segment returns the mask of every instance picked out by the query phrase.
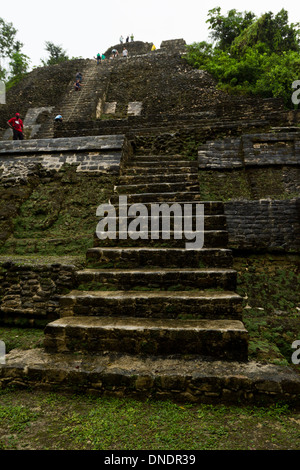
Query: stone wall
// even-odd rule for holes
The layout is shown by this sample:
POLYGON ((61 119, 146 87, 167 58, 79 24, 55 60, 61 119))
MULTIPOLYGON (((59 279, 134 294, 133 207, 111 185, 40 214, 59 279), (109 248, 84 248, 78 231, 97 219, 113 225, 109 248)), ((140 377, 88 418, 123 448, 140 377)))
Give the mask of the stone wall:
POLYGON ((19 177, 22 178, 26 177, 31 170, 33 166, 38 165, 47 170, 53 170, 57 171, 61 169, 63 165, 68 164, 76 165, 78 172, 93 172, 102 173, 119 174, 122 158, 125 162, 131 152, 130 148, 123 135, 117 136, 106 136, 84 137, 72 138, 28 140, 22 141, 4 141, 0 142, 0 171, 2 170, 1 179, 11 177, 15 179, 19 177))
POLYGON ((47 255, 70 253, 77 254, 86 249, 92 241, 92 236, 97 222, 95 212, 99 204, 107 202, 113 191, 116 180, 132 151, 130 144, 122 135, 117 136, 103 136, 68 139, 46 139, 17 142, 6 141, 0 142, 0 254, 21 255, 37 253, 47 255))
POLYGON ((200 190, 209 192, 214 190, 214 198, 220 197, 224 200, 229 236, 229 244, 231 248, 242 250, 281 252, 299 252, 300 248, 300 178, 300 133, 297 128, 292 132, 278 132, 243 134, 239 136, 213 140, 199 147, 198 155, 200 190))
POLYGON ((72 288, 74 282, 75 268, 73 265, 52 264, 46 264, 34 265, 33 263, 27 264, 19 264, 7 261, 0 262, 0 324, 23 326, 27 326, 44 327, 49 321, 59 317, 58 310, 59 306, 58 304, 59 296, 72 288))
POLYGON ((198 155, 199 168, 204 169, 226 169, 273 165, 300 165, 300 131, 296 132, 283 132, 259 134, 251 134, 245 135, 235 138, 228 138, 208 142, 199 148, 198 155))
POLYGON ((239 250, 278 252, 300 252, 300 198, 289 200, 230 201, 225 203, 225 213, 227 220, 227 225, 229 236, 229 247, 239 250))

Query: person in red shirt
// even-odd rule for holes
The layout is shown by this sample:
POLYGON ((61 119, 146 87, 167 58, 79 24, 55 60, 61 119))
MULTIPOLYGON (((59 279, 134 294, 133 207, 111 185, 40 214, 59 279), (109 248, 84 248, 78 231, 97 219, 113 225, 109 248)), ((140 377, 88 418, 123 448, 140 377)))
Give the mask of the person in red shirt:
POLYGON ((16 113, 15 117, 11 118, 7 123, 13 130, 13 140, 22 140, 24 139, 23 130, 23 123, 21 119, 20 118, 20 114, 18 113, 16 113))

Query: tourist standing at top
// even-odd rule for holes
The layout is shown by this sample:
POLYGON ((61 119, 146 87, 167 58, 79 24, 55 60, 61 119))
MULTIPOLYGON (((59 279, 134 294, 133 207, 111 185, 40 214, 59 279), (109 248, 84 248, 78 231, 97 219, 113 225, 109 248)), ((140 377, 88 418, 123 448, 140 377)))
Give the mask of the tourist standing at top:
POLYGON ((123 42, 123 36, 121 35, 119 40, 122 45, 123 42))
POLYGON ((132 33, 130 37, 132 42, 134 41, 134 35, 132 33))
POLYGON ((20 118, 20 114, 16 112, 15 117, 11 118, 7 123, 9 127, 13 129, 13 140, 22 140, 24 139, 23 130, 23 123, 21 119, 20 118))

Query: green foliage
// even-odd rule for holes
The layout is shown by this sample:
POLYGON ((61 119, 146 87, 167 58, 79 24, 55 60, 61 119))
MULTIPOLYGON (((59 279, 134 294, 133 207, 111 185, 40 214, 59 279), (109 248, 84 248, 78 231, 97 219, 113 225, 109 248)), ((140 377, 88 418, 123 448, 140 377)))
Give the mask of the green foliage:
POLYGON ((14 78, 15 77, 22 77, 27 73, 30 61, 29 57, 24 54, 20 52, 16 52, 12 54, 10 64, 11 68, 11 72, 14 78))
POLYGON ((298 33, 299 23, 288 25, 288 13, 283 9, 275 16, 270 12, 265 14, 242 31, 240 35, 234 39, 230 47, 230 53, 238 57, 240 57, 249 48, 254 47, 259 44, 262 48, 261 52, 279 54, 285 51, 299 51, 299 40, 298 33))
POLYGON ((209 10, 208 14, 209 18, 206 22, 210 24, 209 28, 211 31, 211 36, 213 40, 217 41, 217 47, 222 50, 227 50, 231 45, 234 39, 239 36, 242 31, 250 25, 251 25, 255 17, 255 15, 251 12, 247 12, 241 13, 234 9, 230 10, 227 17, 223 16, 220 12, 222 8, 218 7, 213 9, 209 10))
POLYGON ((18 49, 22 45, 20 42, 16 41, 15 37, 17 32, 18 31, 14 28, 12 23, 6 23, 1 17, 0 20, 0 57, 10 57, 14 50, 18 49))
POLYGON ((60 45, 56 45, 53 43, 49 41, 48 41, 44 44, 46 45, 45 50, 49 53, 49 57, 47 61, 41 60, 42 64, 45 66, 54 65, 69 60, 69 58, 66 53, 60 45))
POLYGON ((9 62, 10 68, 10 78, 8 82, 6 84, 6 89, 8 90, 9 89, 23 79, 27 73, 29 68, 30 61, 29 57, 24 54, 20 52, 17 51, 12 54, 10 64, 9 62))
MULTIPOLYGON (((0 17, 0 58, 10 58, 14 63, 13 54, 20 54, 21 49, 24 45, 22 43, 16 40, 17 31, 14 27, 12 23, 7 23, 0 17)), ((0 62, 0 80, 6 80, 9 73, 0 62)), ((12 78, 14 77, 13 72, 10 77, 12 78)))
POLYGON ((288 13, 283 9, 275 16, 270 12, 257 19, 249 12, 241 13, 231 10, 226 18, 220 14, 220 7, 209 11, 210 18, 208 21, 212 30, 212 36, 217 42, 215 46, 206 42, 193 43, 187 47, 187 62, 194 67, 206 70, 217 79, 219 87, 225 91, 242 94, 258 95, 267 98, 283 98, 285 105, 289 108, 293 107, 291 100, 292 92, 292 84, 300 75, 300 58, 299 23, 288 25, 288 13))

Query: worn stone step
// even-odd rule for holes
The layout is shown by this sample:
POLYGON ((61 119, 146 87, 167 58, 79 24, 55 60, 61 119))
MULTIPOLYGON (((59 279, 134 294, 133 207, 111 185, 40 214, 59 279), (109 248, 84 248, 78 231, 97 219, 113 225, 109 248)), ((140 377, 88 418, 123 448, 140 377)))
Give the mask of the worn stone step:
POLYGON ((76 273, 76 280, 77 286, 84 285, 86 291, 89 286, 89 290, 99 288, 113 287, 117 290, 129 290, 135 287, 144 287, 148 289, 179 290, 215 288, 220 288, 227 290, 234 291, 236 287, 237 272, 232 269, 211 269, 205 268, 194 269, 190 268, 180 269, 176 268, 170 269, 144 269, 85 269, 76 273))
POLYGON ((159 248, 117 247, 95 247, 87 250, 86 255, 87 265, 99 268, 109 267, 116 268, 132 268, 147 267, 170 268, 174 267, 179 268, 183 268, 188 267, 193 268, 206 267, 231 268, 233 264, 233 258, 232 251, 228 249, 215 249, 187 250, 183 248, 159 248))
MULTIPOLYGON (((189 227, 191 230, 195 230, 202 222, 201 215, 196 215, 190 216, 183 214, 184 215, 178 216, 171 212, 169 216, 161 212, 158 216, 154 215, 143 216, 127 215, 122 218, 115 216, 104 216, 99 218, 107 227, 111 227, 115 225, 118 230, 121 227, 128 230, 131 223, 137 217, 143 227, 147 225, 149 230, 158 228, 160 231, 164 227, 166 231, 170 225, 171 230, 179 226, 183 231, 185 227, 189 227)), ((204 215, 204 230, 226 230, 227 223, 225 215, 204 215)))
POLYGON ((171 356, 173 357, 110 354, 88 355, 77 353, 47 353, 41 348, 25 350, 14 349, 6 355, 6 365, 0 365, 0 388, 11 387, 32 390, 63 391, 73 393, 78 390, 82 393, 87 394, 122 397, 159 399, 169 399, 184 403, 188 402, 212 404, 259 405, 273 405, 282 402, 298 407, 300 403, 300 377, 298 372, 286 366, 243 361, 207 360, 198 356, 171 356))
POLYGON ((150 232, 152 230, 130 233, 126 231, 114 232, 112 231, 96 232, 94 236, 94 247, 101 246, 142 246, 147 247, 154 246, 185 247, 189 249, 194 248, 226 248, 228 244, 228 232, 225 230, 207 230, 203 232, 198 231, 188 232, 183 230, 179 233, 181 238, 176 239, 173 231, 166 229, 157 233, 158 238, 154 238, 154 234, 150 232))
POLYGON ((143 169, 147 168, 151 169, 153 168, 165 170, 181 168, 195 169, 199 166, 197 161, 183 160, 178 160, 170 162, 169 160, 161 161, 143 161, 139 162, 133 161, 130 160, 128 163, 126 168, 129 169, 135 168, 138 169, 143 169))
POLYGON ((146 167, 142 165, 136 166, 132 165, 127 167, 124 171, 126 175, 136 175, 140 176, 145 175, 165 175, 177 173, 182 173, 186 174, 189 173, 196 173, 198 170, 198 165, 197 167, 189 165, 181 166, 173 166, 167 165, 167 163, 165 167, 159 167, 154 164, 146 167))
MULTIPOLYGON (((145 175, 124 175, 119 178, 119 184, 138 184, 161 183, 188 182, 192 181, 198 184, 198 173, 189 173, 181 174, 183 173, 176 174, 178 173, 171 174, 167 174, 145 175)), ((199 183, 198 186, 199 188, 199 183)))
POLYGON ((59 298, 60 314, 63 317, 74 316, 127 316, 146 318, 176 318, 181 317, 192 318, 214 318, 241 319, 242 309, 242 298, 238 295, 231 291, 206 290, 198 291, 134 291, 83 291, 75 290, 70 293, 62 296, 59 298))
MULTIPOLYGON (((137 203, 141 203, 145 204, 151 202, 149 203, 163 202, 168 203, 172 203, 180 201, 180 203, 185 202, 192 202, 190 203, 201 201, 201 196, 199 191, 185 191, 183 192, 175 192, 155 193, 149 193, 133 194, 127 195, 128 201, 126 201, 130 204, 137 203)), ((118 203, 119 199, 119 195, 113 195, 110 200, 112 204, 118 203)))
MULTIPOLYGON (((176 194, 172 193, 173 200, 153 201, 150 196, 148 201, 141 202, 147 211, 147 215, 154 216, 158 213, 163 215, 172 217, 174 213, 177 216, 199 215, 199 204, 204 206, 204 216, 224 215, 224 203, 221 201, 204 201, 200 199, 194 200, 188 200, 188 198, 184 201, 180 199, 176 200, 175 196, 176 194)), ((132 204, 134 204, 128 196, 124 195, 114 195, 110 198, 110 202, 114 207, 116 215, 122 214, 123 217, 129 213, 129 209, 133 210, 132 204)), ((142 212, 141 216, 143 216, 142 212)))
POLYGON ((168 161, 170 162, 175 161, 185 161, 192 162, 194 161, 190 159, 182 156, 183 155, 177 154, 172 155, 166 154, 155 155, 151 154, 143 154, 141 155, 138 154, 134 155, 131 161, 139 163, 140 162, 147 162, 168 161))
POLYGON ((75 352, 88 353, 99 353, 112 352, 136 355, 160 355, 167 356, 177 354, 189 355, 188 354, 203 356, 209 358, 242 361, 247 361, 248 345, 248 333, 242 322, 230 320, 195 320, 141 319, 129 317, 125 318, 119 318, 103 317, 99 318, 79 317, 69 317, 60 319, 48 324, 45 329, 45 337, 44 344, 46 352, 57 353, 75 352))
POLYGON ((170 192, 179 191, 177 192, 188 191, 199 191, 199 185, 198 181, 181 181, 177 182, 163 182, 139 184, 117 185, 115 188, 115 192, 118 194, 138 194, 149 193, 170 192))

